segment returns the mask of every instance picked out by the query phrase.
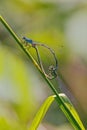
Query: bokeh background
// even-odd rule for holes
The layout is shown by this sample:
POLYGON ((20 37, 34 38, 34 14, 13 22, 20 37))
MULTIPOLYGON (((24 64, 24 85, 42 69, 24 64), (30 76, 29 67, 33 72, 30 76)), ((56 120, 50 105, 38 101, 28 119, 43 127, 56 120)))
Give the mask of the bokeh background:
MULTIPOLYGON (((2 16, 12 28, 21 40, 23 36, 28 37, 36 41, 42 42, 53 48, 57 56, 58 62, 58 72, 60 77, 58 82, 56 79, 52 81, 57 90, 58 88, 58 83, 61 88, 62 92, 66 93, 69 97, 77 110, 84 125, 87 129, 87 4, 86 0, 73 0, 75 1, 69 0, 0 0, 0 13, 2 16)), ((1 124, 0 125, 0 129, 5 130, 19 130, 25 129, 26 125, 29 126, 35 115, 40 106, 46 98, 50 95, 52 95, 52 91, 51 91, 46 83, 34 66, 15 41, 3 25, 0 22, 0 120, 1 124)), ((43 121, 38 130, 74 130, 70 124, 55 102, 54 102, 47 113, 43 121)), ((42 58, 46 67, 47 64, 47 57, 46 52, 44 52, 42 58)))

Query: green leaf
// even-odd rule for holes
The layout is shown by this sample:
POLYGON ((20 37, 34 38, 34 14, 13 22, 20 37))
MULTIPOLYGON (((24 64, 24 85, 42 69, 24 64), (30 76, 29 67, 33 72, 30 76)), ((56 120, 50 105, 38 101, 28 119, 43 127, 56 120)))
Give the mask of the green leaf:
MULTIPOLYGON (((59 94, 59 95, 64 104, 67 108, 71 114, 74 118, 75 121, 78 122, 79 126, 81 129, 81 130, 85 130, 85 129, 81 121, 79 116, 76 111, 68 97, 63 93, 59 94)), ((65 111, 62 109, 66 116, 66 113, 67 115, 66 111, 65 111)), ((75 126, 75 130, 77 130, 75 124, 72 126, 75 126)), ((73 123, 72 121, 71 123, 73 123)))
POLYGON ((44 117, 47 111, 54 100, 56 96, 54 95, 49 97, 48 97, 44 103, 42 105, 36 115, 29 129, 30 130, 36 130, 38 127, 40 123, 44 117))
MULTIPOLYGON (((38 127, 45 115, 50 106, 54 100, 56 98, 57 98, 55 94, 54 96, 52 96, 48 97, 44 103, 42 105, 36 115, 29 129, 30 130, 37 130, 38 127)), ((86 130, 85 129, 79 117, 79 116, 76 111, 71 102, 67 96, 65 94, 61 93, 60 95, 59 93, 59 96, 64 104, 65 106, 65 108, 66 106, 68 110, 73 117, 75 121, 79 124, 79 128, 82 130, 86 130)), ((73 124, 73 125, 75 129, 76 130, 77 130, 78 126, 76 127, 75 123, 74 125, 71 119, 69 119, 70 123, 73 124)), ((61 108, 65 115, 67 116, 67 111, 65 111, 62 107, 61 105, 61 108)))

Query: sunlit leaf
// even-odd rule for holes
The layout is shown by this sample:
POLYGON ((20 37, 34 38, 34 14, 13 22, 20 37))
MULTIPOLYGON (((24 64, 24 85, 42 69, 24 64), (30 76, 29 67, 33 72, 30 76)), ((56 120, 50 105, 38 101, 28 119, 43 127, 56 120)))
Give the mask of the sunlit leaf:
MULTIPOLYGON (((57 96, 51 96, 49 97, 48 97, 39 110, 34 119, 31 125, 29 130, 37 130, 38 127, 45 115, 52 102, 53 102, 56 97, 57 96)), ((74 120, 78 122, 79 125, 81 130, 85 130, 85 129, 79 117, 79 116, 76 111, 69 99, 65 94, 62 93, 60 94, 59 95, 64 104, 72 115, 73 115, 74 120)), ((65 115, 67 114, 66 111, 62 111, 66 114, 65 115)), ((76 127, 75 128, 76 130, 76 127)))
POLYGON ((30 130, 36 130, 44 117, 52 102, 54 101, 55 97, 56 96, 51 96, 49 97, 48 97, 44 103, 42 105, 36 115, 29 129, 30 130))
MULTIPOLYGON (((81 130, 85 130, 85 129, 81 121, 79 116, 76 111, 68 97, 63 93, 59 94, 59 95, 65 105, 68 109, 71 114, 72 114, 74 118, 78 123, 81 129, 81 130)), ((66 116, 66 113, 65 114, 66 116)))

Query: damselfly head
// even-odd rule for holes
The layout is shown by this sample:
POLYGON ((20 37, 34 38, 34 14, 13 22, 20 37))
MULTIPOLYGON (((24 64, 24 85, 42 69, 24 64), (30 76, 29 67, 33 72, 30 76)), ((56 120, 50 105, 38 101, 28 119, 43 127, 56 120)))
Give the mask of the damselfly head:
POLYGON ((32 44, 33 41, 31 41, 33 40, 25 37, 21 38, 26 42, 32 44))
POLYGON ((27 38, 25 37, 21 38, 25 40, 27 38))
POLYGON ((49 69, 49 74, 48 74, 50 77, 50 79, 53 79, 57 77, 57 68, 55 68, 52 64, 50 67, 49 65, 48 71, 49 69))

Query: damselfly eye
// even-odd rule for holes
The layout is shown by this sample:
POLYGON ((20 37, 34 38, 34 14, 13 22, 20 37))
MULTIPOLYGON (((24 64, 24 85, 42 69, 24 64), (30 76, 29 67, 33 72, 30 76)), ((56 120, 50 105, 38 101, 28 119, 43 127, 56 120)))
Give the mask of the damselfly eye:
POLYGON ((47 70, 49 70, 49 74, 48 75, 54 78, 57 77, 57 69, 59 68, 56 68, 52 65, 48 67, 50 68, 47 70))
POLYGON ((21 38, 25 40, 27 38, 25 37, 21 38))
POLYGON ((55 71, 55 67, 52 65, 50 66, 49 67, 49 71, 55 71))

